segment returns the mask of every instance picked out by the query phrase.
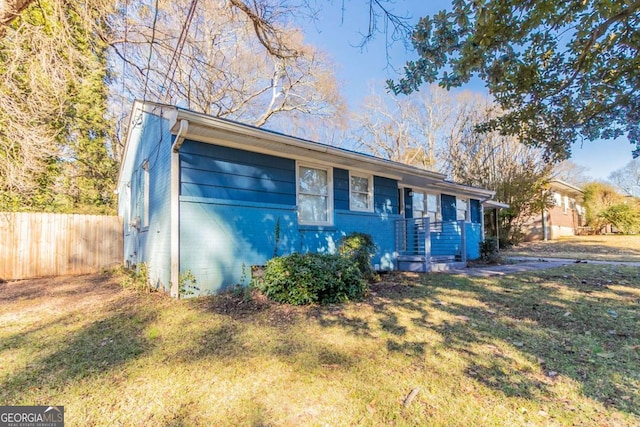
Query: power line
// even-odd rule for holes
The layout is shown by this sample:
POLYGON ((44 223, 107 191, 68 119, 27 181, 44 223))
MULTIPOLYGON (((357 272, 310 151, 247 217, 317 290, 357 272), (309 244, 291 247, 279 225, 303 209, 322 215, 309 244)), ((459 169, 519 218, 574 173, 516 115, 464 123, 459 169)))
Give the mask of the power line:
POLYGON ((146 97, 148 86, 150 70, 150 66, 153 50, 153 46, 155 42, 155 38, 156 26, 158 15, 158 6, 159 0, 155 0, 155 6, 154 17, 152 27, 152 34, 151 41, 149 49, 149 53, 147 61, 147 70, 144 87, 143 96, 143 101, 146 101, 146 97))
POLYGON ((165 99, 168 98, 170 89, 175 77, 175 73, 178 67, 178 61, 181 56, 188 33, 188 30, 190 26, 194 15, 198 0, 192 0, 190 6, 187 16, 181 30, 179 38, 170 61, 163 82, 162 87, 163 89, 168 79, 168 86, 165 93, 165 99), (175 67, 172 72, 170 80, 169 77, 169 73, 172 69, 175 60, 175 67))
POLYGON ((121 93, 121 108, 120 115, 124 114, 125 107, 126 79, 126 67, 127 63, 126 56, 127 52, 128 34, 128 1, 130 0, 125 0, 124 5, 124 20, 123 18, 124 26, 124 36, 122 64, 122 73, 121 80, 122 78, 121 93))

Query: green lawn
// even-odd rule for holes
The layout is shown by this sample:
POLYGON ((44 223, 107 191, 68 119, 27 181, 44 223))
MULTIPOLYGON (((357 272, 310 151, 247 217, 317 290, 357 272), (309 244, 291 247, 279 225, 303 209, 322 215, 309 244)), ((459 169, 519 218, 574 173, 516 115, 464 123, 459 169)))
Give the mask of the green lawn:
POLYGON ((364 302, 328 307, 282 307, 242 293, 188 301, 174 301, 164 296, 121 290, 118 276, 100 275, 25 281, 0 285, 0 405, 64 405, 67 426, 181 426, 185 425, 310 426, 394 425, 399 426, 588 425, 615 426, 640 425, 640 270, 631 267, 577 265, 499 278, 470 278, 445 275, 386 275, 364 302))

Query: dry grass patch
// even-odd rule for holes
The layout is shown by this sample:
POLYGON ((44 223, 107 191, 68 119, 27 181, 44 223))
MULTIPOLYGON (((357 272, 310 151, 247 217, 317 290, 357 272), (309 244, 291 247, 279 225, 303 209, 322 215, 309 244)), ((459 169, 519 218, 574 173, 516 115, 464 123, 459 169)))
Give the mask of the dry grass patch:
POLYGON ((577 236, 561 238, 556 240, 531 242, 525 242, 507 250, 503 250, 502 254, 506 256, 520 256, 562 258, 608 261, 621 261, 640 262, 640 235, 596 235, 592 236, 577 236))
POLYGON ((188 301, 175 301, 157 294, 138 294, 120 289, 117 277, 102 275, 0 284, 0 403, 5 404, 64 404, 68 425, 222 425, 271 426, 360 425, 462 425, 638 425, 640 421, 640 336, 640 273, 634 268, 580 265, 496 279, 466 278, 447 275, 391 274, 372 287, 369 297, 361 303, 321 307, 295 307, 276 305, 255 295, 240 292, 188 301))

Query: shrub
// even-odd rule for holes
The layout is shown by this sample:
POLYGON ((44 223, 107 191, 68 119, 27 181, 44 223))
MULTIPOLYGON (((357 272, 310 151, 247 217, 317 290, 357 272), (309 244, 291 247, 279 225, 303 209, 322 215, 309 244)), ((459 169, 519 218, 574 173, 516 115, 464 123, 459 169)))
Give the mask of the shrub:
POLYGON ((124 270, 125 277, 121 280, 121 286, 124 288, 131 289, 138 292, 150 291, 151 288, 149 282, 150 284, 148 267, 146 263, 141 263, 137 268, 127 269, 124 270))
POLYGON ((299 305, 315 303, 326 304, 360 299, 365 295, 366 283, 359 269, 349 259, 339 255, 310 253, 304 254, 295 253, 290 255, 274 258, 268 261, 261 278, 253 282, 253 285, 269 298, 278 302, 299 305))
POLYGON ((338 251, 341 255, 350 259, 355 264, 362 274, 365 279, 371 281, 375 276, 375 272, 371 266, 370 260, 375 253, 377 248, 371 236, 364 233, 354 232, 342 238, 338 251))
POLYGON ((494 264, 500 262, 500 257, 497 244, 497 240, 494 238, 488 238, 480 242, 479 249, 481 260, 487 263, 494 264))
POLYGON ((196 292, 200 290, 197 285, 196 278, 190 270, 186 270, 188 271, 180 273, 179 277, 178 290, 179 298, 182 298, 194 296, 196 292))

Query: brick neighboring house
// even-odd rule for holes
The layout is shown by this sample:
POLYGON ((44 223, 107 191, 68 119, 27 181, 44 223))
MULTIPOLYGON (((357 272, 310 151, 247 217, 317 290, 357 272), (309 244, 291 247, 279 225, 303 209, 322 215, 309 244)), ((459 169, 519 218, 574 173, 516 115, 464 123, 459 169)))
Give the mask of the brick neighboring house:
POLYGON ((552 194, 554 205, 544 210, 540 215, 532 217, 523 227, 524 241, 551 240, 566 236, 571 236, 579 234, 579 229, 585 225, 585 209, 583 205, 583 200, 584 192, 580 188, 566 182, 559 180, 552 180, 549 186, 549 190, 552 194))

